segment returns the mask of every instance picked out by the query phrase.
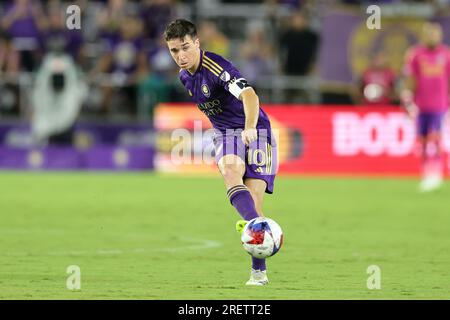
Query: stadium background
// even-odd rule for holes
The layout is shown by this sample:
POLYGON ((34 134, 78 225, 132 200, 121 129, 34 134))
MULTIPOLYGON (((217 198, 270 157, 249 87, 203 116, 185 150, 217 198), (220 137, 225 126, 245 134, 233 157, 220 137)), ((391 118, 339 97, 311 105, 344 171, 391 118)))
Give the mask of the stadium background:
MULTIPOLYGON (((422 24, 431 18, 443 25, 445 44, 450 44, 450 1, 271 0, 266 1, 170 0, 130 1, 33 1, 34 5, 15 18, 14 9, 21 0, 0 3, 1 30, 0 49, 0 206, 3 261, 0 279, 0 298, 243 298, 440 298, 448 296, 448 191, 444 190, 424 199, 415 196, 419 162, 415 141, 415 126, 398 105, 399 80, 406 48, 418 41, 422 24), (206 137, 194 134, 194 128, 209 129, 209 124, 178 82, 178 72, 160 36, 167 22, 177 17, 189 18, 198 24, 202 48, 224 55, 236 64, 256 90, 279 135, 280 169, 275 195, 266 201, 266 211, 281 224, 287 235, 285 248, 273 261, 272 290, 248 292, 239 287, 249 267, 242 261, 236 274, 236 263, 244 260, 231 231, 236 216, 226 204, 222 183, 214 165, 176 165, 170 157, 173 146, 172 130, 184 128, 192 133, 193 158, 211 143, 206 137), (372 83, 361 84, 362 75, 380 56, 384 56, 383 68, 394 77, 385 91, 372 83), (80 264, 85 273, 84 292, 78 295, 63 288, 66 265, 80 264), (386 275, 382 294, 365 289, 366 266, 380 262, 386 275), (65 9, 72 3, 81 7, 81 30, 67 30, 65 9), (382 5, 382 22, 380 31, 366 28, 368 4, 382 5), (56 100, 51 90, 66 90, 67 100, 56 100), (43 86, 39 79, 47 79, 54 89, 43 86), (210 253, 221 245, 220 255, 210 253), (53 62, 41 69, 46 58, 53 62)), ((450 123, 447 118, 444 133, 446 173, 450 172, 450 123)))
MULTIPOLYGON (((185 17, 197 21, 203 48, 218 52, 234 62, 257 90, 262 102, 281 134, 280 173, 311 173, 418 174, 418 162, 414 140, 415 125, 403 115, 398 105, 398 89, 404 54, 407 48, 418 41, 422 23, 433 18, 444 26, 446 43, 450 43, 448 5, 446 1, 413 2, 383 1, 383 23, 380 31, 366 28, 366 6, 354 4, 358 1, 241 1, 166 1, 80 1, 82 30, 68 30, 66 24, 68 3, 58 1, 38 2, 37 13, 12 22, 8 21, 15 5, 3 4, 2 58, 0 68, 2 72, 0 107, 1 120, 0 131, 0 167, 4 169, 87 169, 185 171, 193 170, 214 171, 212 167, 185 168, 170 163, 170 150, 176 142, 170 139, 170 130, 182 127, 193 129, 194 120, 203 120, 203 128, 208 130, 208 124, 199 112, 191 110, 194 106, 176 107, 176 103, 189 102, 189 98, 178 81, 177 74, 161 35, 166 23, 176 17, 185 17), (89 88, 75 105, 74 115, 65 122, 57 115, 46 117, 44 109, 36 105, 33 95, 52 95, 37 85, 36 76, 44 57, 55 50, 63 51, 73 58, 80 74, 80 82, 89 88), (390 84, 388 99, 364 99, 359 79, 380 51, 389 58, 384 68, 391 69, 396 80, 390 84), (39 122, 54 122, 62 125, 39 130, 39 122), (189 117, 177 117, 188 113, 189 117)), ((450 151, 448 122, 445 130, 444 149, 450 151)), ((76 90, 77 84, 68 83, 67 91, 76 90)))

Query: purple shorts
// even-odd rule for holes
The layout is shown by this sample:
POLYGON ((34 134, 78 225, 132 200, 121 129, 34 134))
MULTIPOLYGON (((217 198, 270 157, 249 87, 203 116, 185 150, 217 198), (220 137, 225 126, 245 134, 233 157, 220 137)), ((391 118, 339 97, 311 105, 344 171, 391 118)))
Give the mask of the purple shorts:
POLYGON ((440 133, 442 128, 443 120, 446 112, 420 112, 417 119, 418 133, 419 137, 424 137, 431 133, 440 133))
POLYGON ((260 179, 266 181, 266 193, 273 193, 275 175, 277 174, 278 164, 277 146, 276 141, 271 130, 265 129, 258 129, 258 139, 247 146, 243 144, 241 137, 241 129, 234 130, 230 129, 223 133, 216 129, 213 140, 215 149, 215 160, 217 164, 224 155, 230 154, 234 154, 238 156, 245 162, 246 168, 243 179, 248 178, 260 179))

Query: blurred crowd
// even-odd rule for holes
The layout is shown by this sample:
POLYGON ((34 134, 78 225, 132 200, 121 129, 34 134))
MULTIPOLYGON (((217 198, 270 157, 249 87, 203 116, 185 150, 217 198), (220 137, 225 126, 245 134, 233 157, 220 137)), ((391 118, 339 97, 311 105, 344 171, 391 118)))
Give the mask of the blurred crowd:
MULTIPOLYGON (((173 19, 180 17, 188 18, 197 23, 202 48, 215 52, 231 60, 239 67, 250 83, 257 88, 265 76, 283 75, 292 76, 308 76, 316 73, 316 64, 320 41, 318 28, 314 26, 314 0, 273 0, 255 1, 223 0, 222 3, 263 3, 266 7, 265 16, 258 19, 247 19, 238 26, 228 25, 221 19, 206 19, 196 13, 198 7, 215 1, 146 0, 142 1, 120 0, 86 1, 38 0, 11 0, 0 3, 0 114, 19 114, 23 95, 19 94, 23 74, 36 74, 47 57, 66 56, 76 67, 89 89, 83 104, 82 113, 98 115, 120 113, 132 115, 151 115, 152 108, 159 102, 170 101, 174 102, 190 100, 178 82, 178 70, 172 60, 162 36, 166 24, 173 19), (66 25, 66 7, 76 3, 81 9, 82 29, 69 30, 66 25)), ((368 2, 361 0, 332 0, 325 3, 359 4, 368 2)), ((295 93, 286 97, 286 102, 302 102, 295 93)), ((409 2, 404 0, 371 0, 372 3, 409 2)), ((377 71, 384 63, 381 59, 374 59, 374 67, 377 71)), ((448 0, 432 0, 433 3, 442 4, 448 0)), ((392 75, 386 71, 387 82, 392 75)), ((362 100, 355 94, 355 100, 362 100)))
MULTIPOLYGON (((174 70, 160 37, 166 23, 174 17, 173 1, 167 0, 132 2, 123 0, 66 2, 57 0, 42 1, 36 0, 15 0, 3 5, 1 17, 0 70, 8 75, 2 79, 6 82, 10 81, 13 88, 18 74, 26 72, 36 73, 48 54, 69 55, 87 81, 94 86, 91 91, 91 96, 97 96, 90 105, 93 111, 102 113, 109 112, 115 108, 124 108, 126 112, 136 113, 139 84, 153 81, 148 75, 170 79, 174 70), (77 4, 81 9, 82 28, 70 30, 66 25, 66 9, 69 4, 77 4)), ((157 81, 158 85, 165 81, 157 81)))
MULTIPOLYGON (((193 1, 159 0, 132 1, 128 0, 83 1, 37 0, 15 0, 2 3, 0 10, 0 53, 1 91, 15 94, 16 99, 5 99, 11 94, 4 94, 0 99, 1 113, 17 113, 19 108, 18 81, 20 74, 36 74, 48 54, 69 55, 89 85, 89 94, 83 112, 101 114, 118 112, 132 114, 147 113, 157 101, 184 101, 189 99, 178 83, 176 66, 172 61, 162 36, 166 24, 172 19, 187 15, 179 8, 193 6, 193 1), (81 9, 82 29, 69 30, 66 25, 67 14, 66 9, 69 4, 77 4, 81 9)), ((291 75, 307 75, 313 68, 319 42, 317 33, 309 29, 305 15, 300 10, 308 1, 294 0, 266 1, 268 7, 284 6, 293 13, 280 22, 282 27, 275 35, 271 29, 272 17, 245 21, 243 33, 230 37, 216 20, 199 18, 190 10, 191 19, 197 23, 202 47, 230 59, 239 66, 250 82, 255 83, 261 76, 284 73, 291 75), (240 37, 238 43, 232 40, 240 37)))

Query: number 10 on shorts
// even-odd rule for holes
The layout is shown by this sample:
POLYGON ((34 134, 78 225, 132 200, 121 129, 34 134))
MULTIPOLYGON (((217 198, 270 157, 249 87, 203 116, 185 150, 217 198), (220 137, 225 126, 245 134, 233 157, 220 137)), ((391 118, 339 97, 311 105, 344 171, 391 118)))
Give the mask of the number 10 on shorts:
POLYGON ((272 148, 269 143, 265 143, 265 149, 257 148, 254 149, 250 148, 248 149, 247 160, 248 164, 258 166, 257 172, 262 173, 268 174, 272 174, 272 148), (261 168, 264 167, 266 168, 261 168))

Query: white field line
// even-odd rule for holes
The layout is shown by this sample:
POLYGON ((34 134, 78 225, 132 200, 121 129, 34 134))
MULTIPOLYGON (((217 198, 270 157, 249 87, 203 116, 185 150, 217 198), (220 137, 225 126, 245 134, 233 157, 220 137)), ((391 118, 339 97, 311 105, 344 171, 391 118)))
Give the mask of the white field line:
POLYGON ((205 250, 215 248, 222 246, 222 243, 213 240, 188 238, 180 238, 181 241, 191 243, 186 245, 174 247, 150 248, 115 249, 100 249, 89 251, 90 250, 76 251, 71 250, 65 251, 35 252, 14 252, 4 253, 5 256, 40 256, 44 255, 51 256, 71 256, 78 255, 76 256, 93 255, 117 255, 133 253, 137 253, 166 252, 170 253, 184 251, 194 251, 205 250))

